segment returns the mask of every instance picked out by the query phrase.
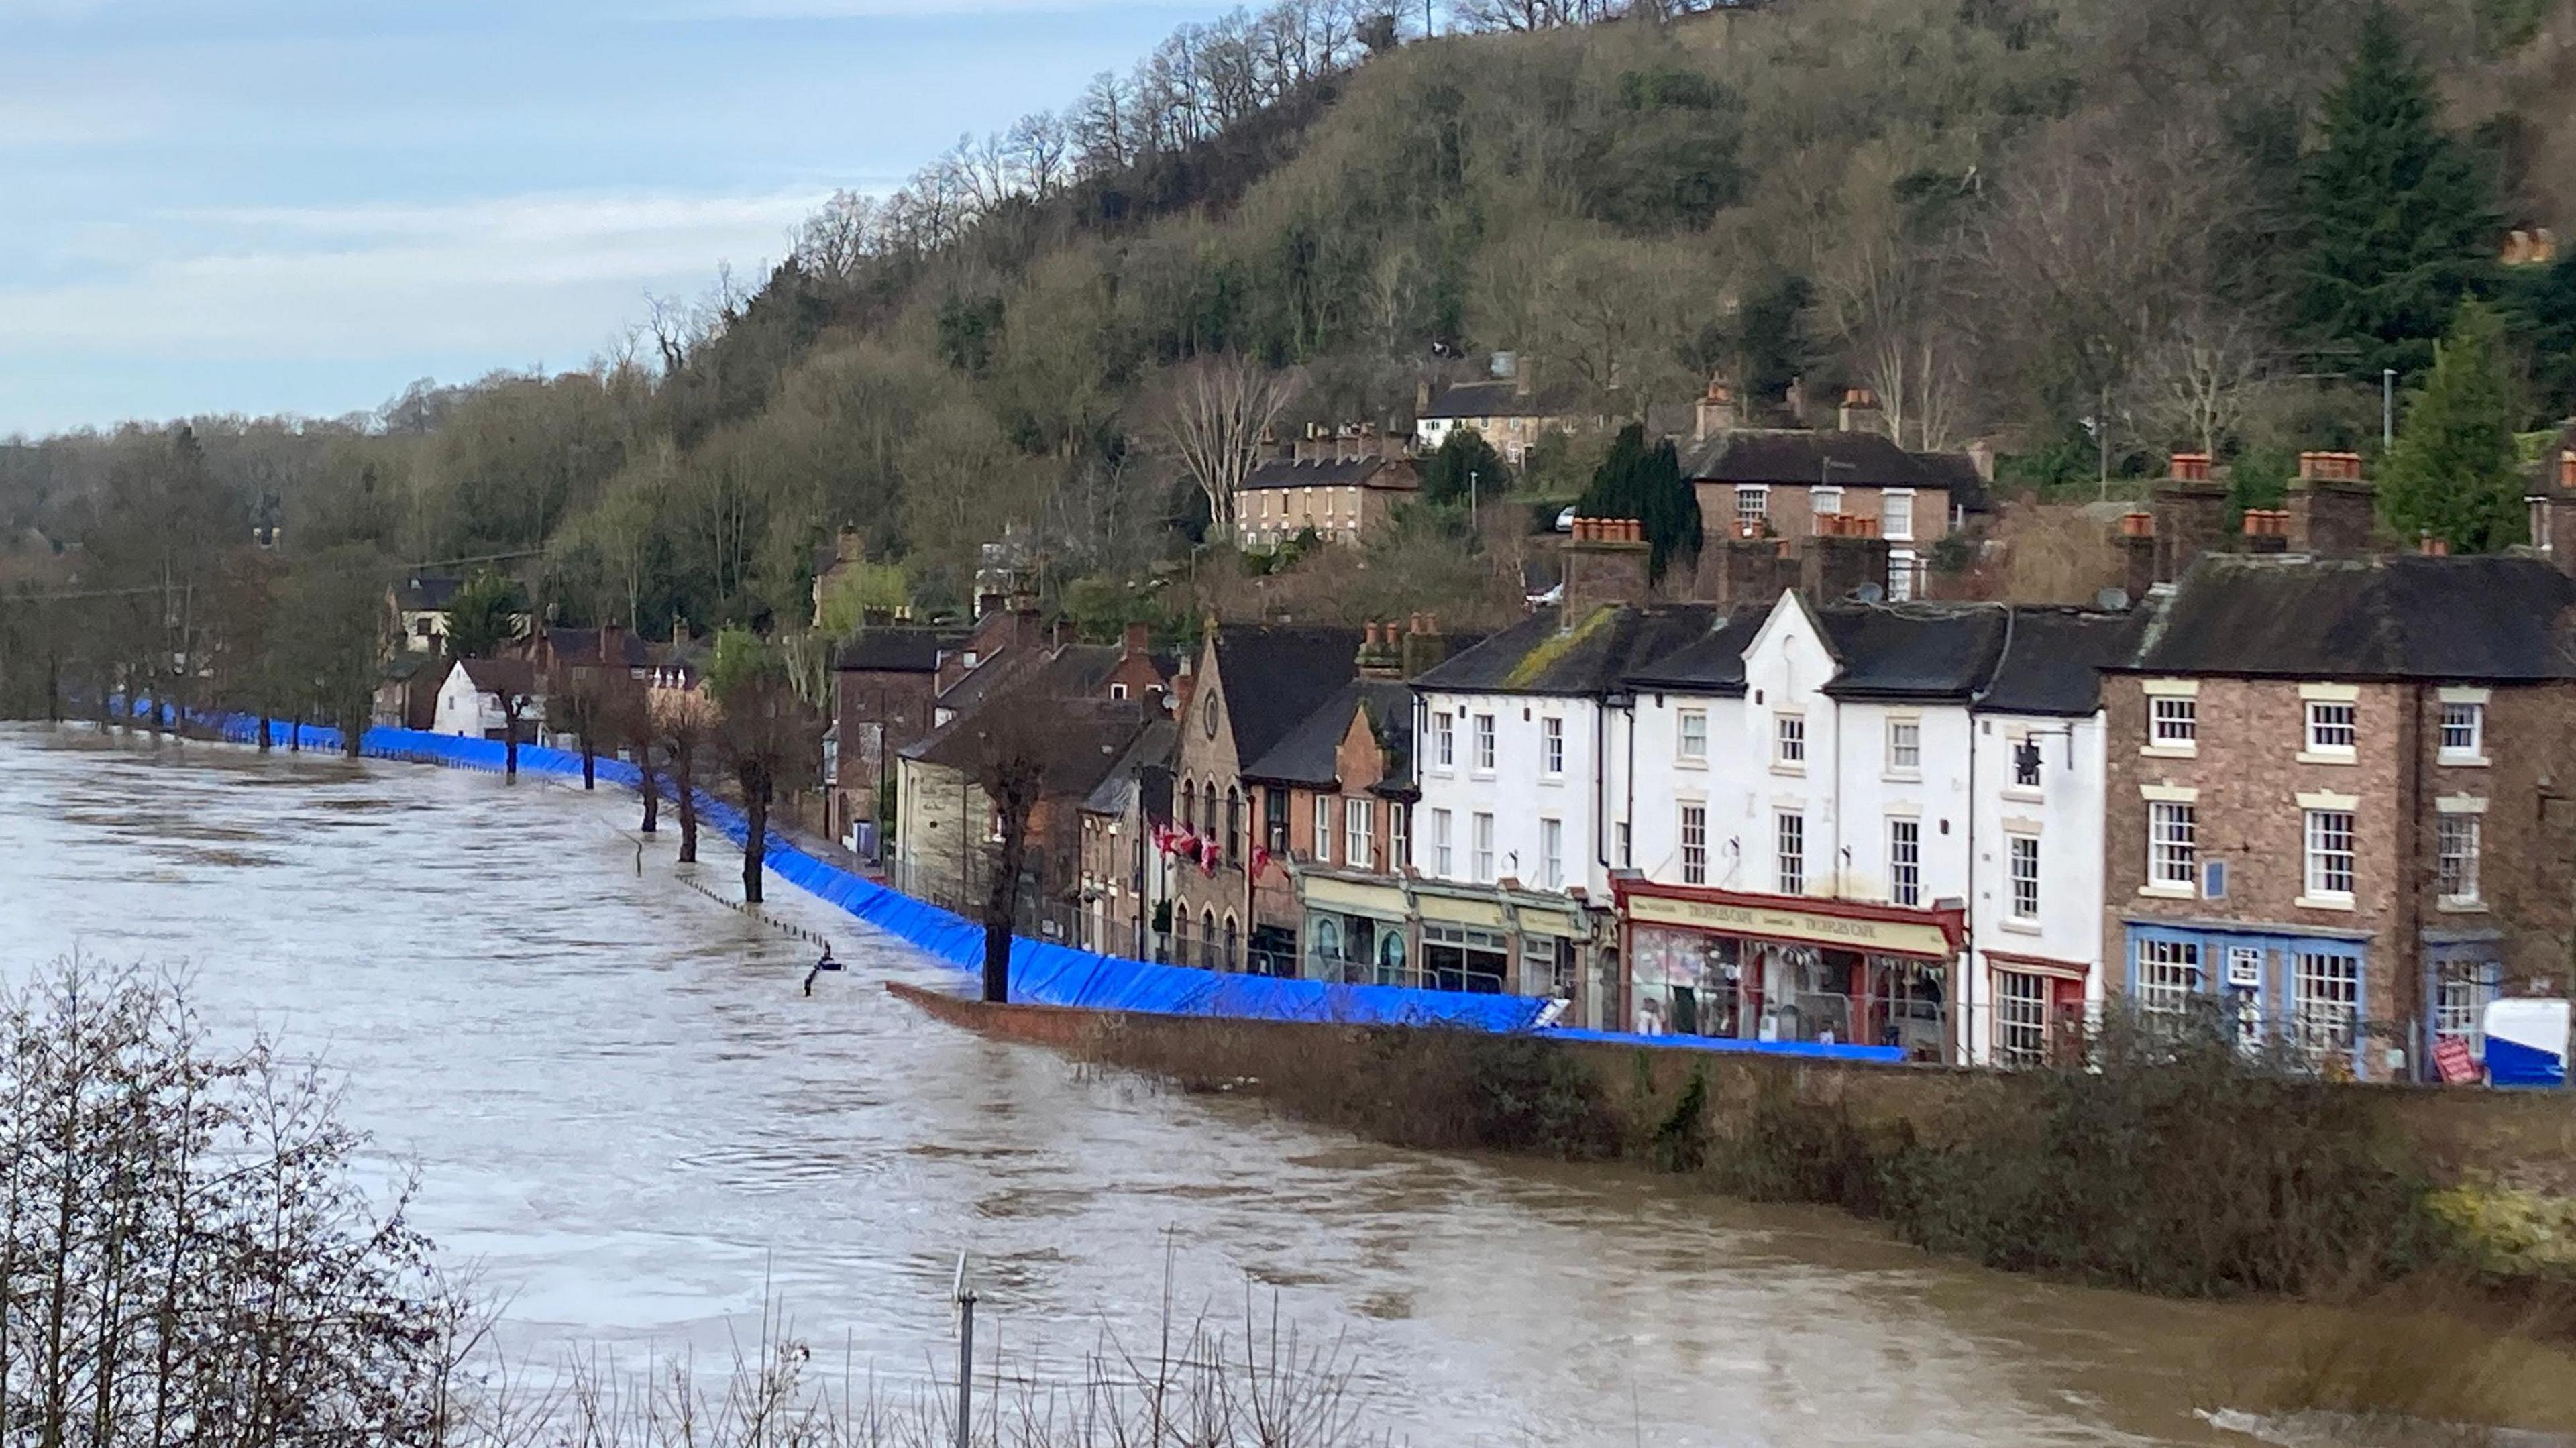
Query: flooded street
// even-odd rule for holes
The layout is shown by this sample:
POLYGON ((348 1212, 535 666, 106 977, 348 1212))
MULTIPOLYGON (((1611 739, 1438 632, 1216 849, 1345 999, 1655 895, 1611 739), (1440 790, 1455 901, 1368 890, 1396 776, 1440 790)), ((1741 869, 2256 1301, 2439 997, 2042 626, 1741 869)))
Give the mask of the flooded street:
MULTIPOLYGON (((951 1332, 945 1292, 955 1252, 972 1249, 985 1298, 978 1336, 1064 1364, 1102 1325, 1149 1340, 1169 1262, 1176 1299, 1232 1317, 1271 1286, 1306 1344, 1341 1342, 1378 1419, 1419 1445, 2246 1443, 2199 1420, 2227 1310, 2075 1290, 1931 1261, 1831 1212, 1735 1206, 1635 1175, 1397 1152, 1271 1120, 1251 1107, 1083 1077, 1053 1053, 979 1041, 890 1002, 882 981, 949 982, 946 970, 778 883, 771 909, 830 936, 851 969, 799 992, 812 951, 675 883, 671 830, 637 852, 628 796, 421 767, 0 729, 0 963, 14 978, 62 953, 192 967, 201 1007, 228 1031, 257 1024, 345 1075, 347 1113, 422 1177, 418 1221, 508 1304, 512 1340, 533 1350, 600 1341, 722 1358, 773 1293, 822 1359, 850 1351, 886 1382, 922 1379, 951 1332)), ((713 841, 703 878, 726 890, 740 858, 713 841)))

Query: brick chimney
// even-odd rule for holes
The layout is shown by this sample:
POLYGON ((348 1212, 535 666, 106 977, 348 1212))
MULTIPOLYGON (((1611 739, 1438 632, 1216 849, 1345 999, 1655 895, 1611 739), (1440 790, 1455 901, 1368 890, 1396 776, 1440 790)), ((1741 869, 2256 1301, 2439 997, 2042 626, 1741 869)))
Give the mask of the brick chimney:
POLYGON ((1401 645, 1403 675, 1408 678, 1416 677, 1446 659, 1453 650, 1453 641, 1441 632, 1436 613, 1422 612, 1409 616, 1401 645))
POLYGON ((1603 606, 1630 606, 1645 603, 1650 593, 1651 546, 1642 537, 1642 524, 1636 519, 1577 518, 1573 522, 1573 534, 1562 547, 1563 595, 1561 618, 1568 626, 1603 606))
POLYGON ((1734 393, 1721 374, 1712 377, 1705 394, 1696 404, 1694 441, 1704 441, 1710 437, 1734 431, 1738 424, 1740 415, 1734 393))
POLYGON ((2419 533, 2418 552, 2424 556, 2443 557, 2450 555, 2448 540, 2438 536, 2427 529, 2419 533))
POLYGON ((2243 512, 2241 523, 2244 551, 2256 554, 2280 554, 2288 551, 2290 544, 2291 515, 2285 510, 2248 509, 2243 512))
POLYGON ((1130 623, 1125 626, 1122 641, 1122 659, 1133 659, 1145 656, 1150 652, 1151 636, 1149 625, 1142 623, 1130 623))
POLYGON ((2153 514, 2145 511, 2133 511, 2123 516, 2119 524, 2118 545, 2122 563, 2122 587, 2131 604, 2143 599, 2157 580, 2157 542, 2153 514))
POLYGON ((1402 680, 1406 675, 1402 643, 1395 624, 1371 621, 1364 625, 1364 640, 1356 660, 1358 671, 1362 678, 1381 680, 1402 680))
POLYGON ((1690 592, 1693 600, 1727 605, 1752 602, 1768 603, 1798 582, 1799 565, 1790 540, 1765 537, 1730 536, 1706 540, 1699 555, 1690 592))
POLYGON ((2153 533, 2157 545, 2155 581, 2169 582, 2179 578, 2200 554, 2224 538, 2228 494, 2226 486, 2212 479, 2210 458, 2204 453, 2186 452, 2173 454, 2168 478, 2157 485, 2151 502, 2153 533))
POLYGON ((2375 488, 2362 477, 2362 456, 2352 452, 2305 452, 2300 454, 2298 479, 2288 489, 2288 549, 2323 557, 2357 557, 2370 551, 2376 526, 2375 488))
POLYGON ((1875 588, 1877 599, 1886 597, 1889 573, 1890 546, 1880 534, 1876 519, 1825 514, 1832 524, 1800 541, 1797 562, 1799 589, 1815 602, 1831 602, 1858 596, 1864 588, 1875 588))
POLYGON ((1874 393, 1866 389, 1846 389, 1838 411, 1838 429, 1843 432, 1885 432, 1884 414, 1874 393))

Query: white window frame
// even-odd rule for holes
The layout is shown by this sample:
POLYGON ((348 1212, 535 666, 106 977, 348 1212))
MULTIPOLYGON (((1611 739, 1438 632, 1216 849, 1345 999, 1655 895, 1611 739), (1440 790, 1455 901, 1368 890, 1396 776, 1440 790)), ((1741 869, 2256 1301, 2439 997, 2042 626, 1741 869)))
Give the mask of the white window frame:
POLYGON ((1495 816, 1489 812, 1475 812, 1471 819, 1471 835, 1473 878, 1475 883, 1490 884, 1496 882, 1495 829, 1495 816))
POLYGON ((1916 597, 1920 566, 1919 555, 1913 548, 1900 546, 1891 549, 1889 553, 1887 596, 1890 601, 1904 602, 1916 597))
POLYGON ((1375 853, 1373 800, 1360 797, 1351 797, 1344 800, 1344 822, 1345 832, 1344 861, 1355 869, 1373 869, 1375 853))
POLYGON ((1389 873, 1398 873, 1411 866, 1411 805, 1393 800, 1389 805, 1390 848, 1389 873))
POLYGON ((1995 1064, 2004 1068, 2024 1069, 2045 1065, 2048 1017, 2053 981, 2047 976, 1996 967, 1993 972, 1996 1006, 1993 1047, 1995 1064))
POLYGON ((1433 873, 1436 877, 1446 879, 1455 878, 1453 835, 1453 812, 1446 808, 1434 808, 1431 817, 1432 833, 1433 873))
POLYGON ((2455 1037, 2468 1041, 2473 1059, 2484 1059, 2483 1019, 2485 1006, 2495 998, 2500 971, 2499 962, 2454 958, 2434 961, 2435 989, 2433 1032, 2436 1039, 2455 1037))
POLYGON ((2204 980, 2199 943, 2148 937, 2137 942, 2136 995, 2141 1011, 2151 1015, 2182 1015, 2202 989, 2204 980))
POLYGON ((2483 729, 2486 707, 2483 700, 2445 698, 2440 702, 2438 719, 2439 763, 2453 765, 2476 765, 2486 763, 2483 729), (2464 741, 2454 745, 2454 737, 2464 741))
POLYGON ((2295 951, 2291 964, 2291 1032, 2294 1044, 2319 1065, 2329 1056, 2348 1056, 2357 1040, 2361 1006, 2360 958, 2336 951, 2295 951))
POLYGON ((2198 892, 2198 865, 2196 801, 2152 800, 2148 802, 2149 841, 2148 882, 2149 888, 2198 892))
POLYGON ((1750 527, 1757 533, 1768 526, 1767 485, 1739 484, 1735 491, 1734 522, 1739 529, 1750 527))
POLYGON ((2357 879, 2357 812, 2349 808, 2303 808, 2304 892, 2299 903, 2320 902, 2349 906, 2355 898, 2357 879))
POLYGON ((1706 884, 1708 879, 1707 810, 1704 803, 1684 802, 1678 806, 1677 836, 1682 883, 1695 885, 1706 884))
POLYGON ((1885 489, 1881 496, 1881 535, 1890 541, 1899 542, 1913 541, 1915 537, 1915 493, 1910 489, 1885 489), (1901 525, 1897 515, 1901 504, 1903 517, 1901 525))
POLYGON ((1616 844, 1619 868, 1633 868, 1633 831, 1631 822, 1622 820, 1615 825, 1616 844))
POLYGON ((1686 708, 1678 711, 1676 726, 1677 758, 1684 763, 1704 764, 1708 757, 1708 712, 1704 709, 1686 708))
POLYGON ((2153 694, 2148 697, 2150 719, 2149 744, 2153 749, 2181 753, 2197 753, 2197 729, 2196 696, 2184 694, 2153 694))
POLYGON ((1336 826, 1333 796, 1318 793, 1314 798, 1313 813, 1313 858, 1317 864, 1330 864, 1333 860, 1333 837, 1336 826))
POLYGON ((1436 768, 1445 771, 1454 767, 1455 744, 1454 715, 1445 707, 1432 712, 1433 761, 1436 768))
POLYGON ((1542 817, 1539 822, 1542 888, 1552 891, 1562 889, 1564 884, 1563 823, 1559 818, 1542 817))
POLYGON ((2358 701, 2348 699, 2306 699, 2304 703, 2304 748, 2300 757, 2304 760, 2349 761, 2357 756, 2358 726, 2358 701))
POLYGON ((1803 712, 1783 710, 1774 713, 1774 739, 1773 768, 1787 772, 1803 773, 1807 756, 1807 739, 1803 712))
POLYGON ((1543 775, 1553 778, 1561 778, 1564 773, 1564 721, 1561 716, 1550 715, 1541 717, 1541 766, 1543 775))
POLYGON ((1921 765, 1921 719, 1915 716, 1890 716, 1886 722, 1886 746, 1887 768, 1890 775, 1901 778, 1919 777, 1921 765))
POLYGON ((2040 839, 2036 834, 2010 833, 2006 835, 2007 849, 2008 919, 2036 925, 2040 917, 2040 839))
POLYGON ((1915 909, 1921 903, 1921 823, 1919 817, 1897 816, 1888 820, 1890 904, 1915 909))
POLYGON ((1496 716, 1491 713, 1478 713, 1472 717, 1472 772, 1482 775, 1490 775, 1496 770, 1496 716))
POLYGON ((2441 809, 2436 818, 2437 885, 2441 904, 2452 908, 2474 907, 2481 903, 2482 812, 2460 809, 2441 809))
POLYGON ((1839 515, 1844 509, 1844 489, 1838 485, 1820 486, 1810 488, 1811 518, 1820 518, 1827 515, 1839 515))
POLYGON ((1782 809, 1774 812, 1774 839, 1775 889, 1781 895, 1803 895, 1807 886, 1805 821, 1803 811, 1782 809))

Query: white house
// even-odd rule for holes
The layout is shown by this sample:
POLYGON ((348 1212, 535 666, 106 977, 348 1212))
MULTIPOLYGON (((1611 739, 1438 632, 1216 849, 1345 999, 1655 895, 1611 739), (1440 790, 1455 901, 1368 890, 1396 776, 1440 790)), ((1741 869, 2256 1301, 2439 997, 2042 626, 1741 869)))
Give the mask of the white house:
POLYGON ((1703 640, 1629 670, 1636 786, 1627 820, 1636 874, 1616 880, 1630 954, 1630 1026, 1642 1030, 1891 1045, 1928 1059, 2036 1058, 2053 1025, 2100 995, 2101 737, 2095 668, 2120 641, 2123 616, 1982 605, 1812 606, 1787 593, 1774 606, 1721 620, 1703 640))
POLYGON ((470 659, 455 662, 439 690, 434 716, 433 731, 442 735, 499 740, 508 736, 508 716, 503 695, 510 692, 527 701, 520 710, 520 733, 523 742, 532 738, 543 708, 535 687, 533 673, 525 663, 514 660, 470 659))

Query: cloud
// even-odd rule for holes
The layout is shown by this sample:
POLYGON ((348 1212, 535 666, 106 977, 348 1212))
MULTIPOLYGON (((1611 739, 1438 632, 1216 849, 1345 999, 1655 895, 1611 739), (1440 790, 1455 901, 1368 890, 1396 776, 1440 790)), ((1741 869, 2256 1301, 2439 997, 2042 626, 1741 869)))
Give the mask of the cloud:
POLYGON ((435 204, 398 203, 204 210, 150 216, 99 241, 83 276, 53 284, 0 289, 0 355, 183 358, 369 358, 395 351, 471 352, 516 361, 578 359, 639 317, 647 292, 702 291, 723 258, 746 272, 785 253, 793 226, 822 199, 814 192, 733 196, 541 195, 435 204))

